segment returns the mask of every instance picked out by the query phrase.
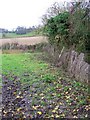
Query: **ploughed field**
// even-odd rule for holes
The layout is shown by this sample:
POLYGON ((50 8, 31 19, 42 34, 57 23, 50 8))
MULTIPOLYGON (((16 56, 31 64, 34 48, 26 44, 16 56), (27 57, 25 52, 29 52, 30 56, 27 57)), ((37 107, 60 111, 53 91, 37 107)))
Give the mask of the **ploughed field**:
POLYGON ((26 53, 12 54, 5 54, 0 55, 2 58, 2 80, 3 84, 2 91, 2 101, 3 105, 2 112, 2 118, 6 120, 11 118, 17 120, 22 119, 22 120, 26 119, 30 119, 37 118, 35 119, 42 118, 70 118, 87 118, 88 116, 88 111, 90 107, 90 105, 88 105, 89 98, 88 97, 88 89, 87 85, 85 85, 79 82, 74 79, 72 79, 66 75, 58 68, 57 68, 49 63, 46 59, 47 58, 47 54, 43 52, 32 52, 34 53, 24 52, 26 53))
POLYGON ((38 36, 36 37, 28 37, 14 38, 0 39, 0 46, 4 44, 8 43, 12 44, 10 43, 18 43, 20 45, 32 45, 37 44, 43 42, 47 42, 47 37, 42 36, 38 36))

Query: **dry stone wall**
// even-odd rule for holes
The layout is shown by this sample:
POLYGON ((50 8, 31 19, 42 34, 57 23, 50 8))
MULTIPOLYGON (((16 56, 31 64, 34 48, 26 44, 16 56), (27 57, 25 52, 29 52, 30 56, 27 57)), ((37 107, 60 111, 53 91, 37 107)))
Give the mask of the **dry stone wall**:
POLYGON ((64 67, 64 69, 68 72, 71 77, 75 77, 76 80, 77 78, 77 80, 82 82, 87 83, 89 82, 90 70, 90 64, 89 64, 84 61, 84 56, 85 58, 84 53, 80 53, 80 54, 73 50, 68 51, 64 51, 59 59, 59 54, 54 51, 53 47, 49 46, 48 46, 45 48, 43 49, 48 52, 53 58, 54 59, 58 60, 57 61, 56 63, 58 67, 64 67))
POLYGON ((90 70, 88 69, 90 69, 90 65, 84 61, 84 54, 82 53, 78 55, 78 53, 74 51, 71 51, 70 60, 69 58, 68 65, 68 69, 67 69, 70 75, 75 77, 76 79, 81 81, 84 82, 88 83, 89 79, 89 74, 90 70))

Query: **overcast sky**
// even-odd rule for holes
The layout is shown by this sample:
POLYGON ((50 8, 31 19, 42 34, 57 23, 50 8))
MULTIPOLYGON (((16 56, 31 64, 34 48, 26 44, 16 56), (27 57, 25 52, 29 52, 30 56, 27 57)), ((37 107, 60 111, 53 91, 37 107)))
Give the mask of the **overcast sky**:
POLYGON ((28 27, 30 26, 37 25, 39 24, 41 20, 41 16, 46 12, 47 8, 49 8, 54 2, 58 2, 63 3, 61 2, 66 1, 68 2, 72 0, 0 0, 0 28, 5 28, 9 29, 16 28, 18 26, 24 26, 28 27))

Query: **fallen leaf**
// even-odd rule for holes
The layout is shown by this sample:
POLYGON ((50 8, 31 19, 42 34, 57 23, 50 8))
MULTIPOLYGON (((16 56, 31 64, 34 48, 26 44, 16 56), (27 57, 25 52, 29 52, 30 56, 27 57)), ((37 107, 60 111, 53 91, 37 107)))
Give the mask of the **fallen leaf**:
POLYGON ((64 92, 67 94, 68 94, 68 92, 64 92))
POLYGON ((57 111, 55 109, 51 111, 54 113, 57 111))
POLYGON ((22 108, 21 107, 17 109, 18 113, 22 108))
POLYGON ((54 117, 54 115, 51 115, 51 117, 54 117))
POLYGON ((71 98, 69 97, 71 96, 66 96, 67 99, 71 98))
POLYGON ((59 106, 58 104, 55 108, 55 110, 58 110, 59 106))
POLYGON ((40 111, 36 112, 40 115, 43 113, 40 111))
POLYGON ((3 113, 6 114, 7 113, 4 109, 3 113))
POLYGON ((14 95, 16 95, 16 92, 13 92, 14 95))
POLYGON ((11 90, 11 87, 8 87, 8 90, 11 90))
POLYGON ((61 104, 63 103, 59 102, 60 105, 63 105, 61 104))
POLYGON ((77 111, 75 110, 74 108, 73 112, 77 111))
POLYGON ((43 96, 45 94, 41 93, 40 96, 43 96))
POLYGON ((65 117, 65 116, 64 112, 63 114, 60 115, 64 117, 65 117))
POLYGON ((23 116, 23 118, 26 118, 26 116, 23 116))
POLYGON ((88 117, 87 113, 85 116, 86 117, 88 117))
POLYGON ((37 110, 37 106, 33 106, 31 107, 35 110, 37 110))
POLYGON ((41 97, 41 99, 44 99, 44 97, 41 97))
POLYGON ((79 118, 77 116, 73 116, 73 118, 79 118))
POLYGON ((16 97, 17 99, 20 98, 24 98, 21 96, 17 95, 16 97))
POLYGON ((71 88, 68 89, 71 90, 71 88))
POLYGON ((59 115, 55 115, 56 119, 57 118, 61 117, 59 115))

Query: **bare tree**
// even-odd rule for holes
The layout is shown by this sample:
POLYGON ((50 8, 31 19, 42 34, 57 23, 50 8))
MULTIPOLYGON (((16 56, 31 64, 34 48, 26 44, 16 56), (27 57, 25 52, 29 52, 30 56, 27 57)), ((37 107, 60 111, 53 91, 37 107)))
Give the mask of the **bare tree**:
POLYGON ((51 5, 52 6, 48 8, 46 12, 47 13, 43 15, 42 18, 42 23, 45 24, 48 22, 46 21, 52 17, 56 16, 65 10, 63 6, 62 6, 57 2, 55 2, 55 3, 51 5))

